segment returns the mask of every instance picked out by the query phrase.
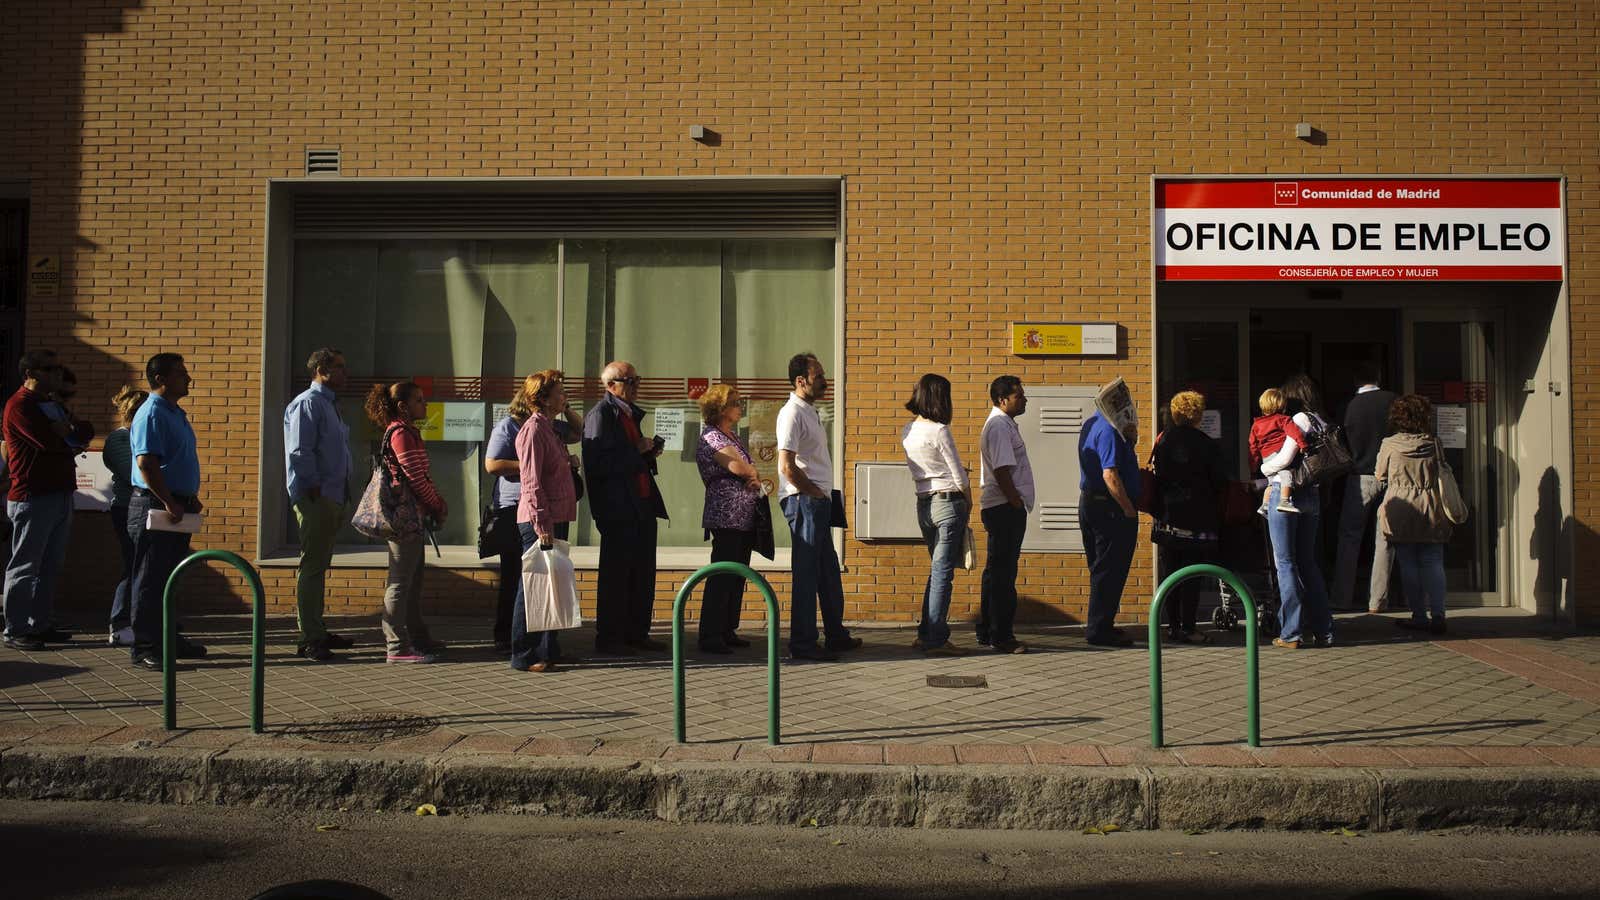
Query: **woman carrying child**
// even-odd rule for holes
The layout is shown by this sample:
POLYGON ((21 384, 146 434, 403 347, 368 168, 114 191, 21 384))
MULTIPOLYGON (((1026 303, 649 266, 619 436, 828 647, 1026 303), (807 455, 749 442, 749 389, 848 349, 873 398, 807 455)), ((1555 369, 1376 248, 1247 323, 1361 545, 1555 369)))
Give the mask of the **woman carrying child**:
POLYGON ((1267 495, 1268 523, 1280 594, 1280 633, 1272 645, 1295 650, 1305 644, 1328 648, 1333 642, 1333 626, 1325 581, 1317 561, 1318 535, 1322 500, 1316 487, 1301 492, 1288 511, 1282 504, 1286 491, 1281 478, 1295 464, 1306 437, 1328 427, 1321 416, 1321 393, 1310 377, 1303 374, 1292 376, 1283 387, 1284 411, 1292 421, 1283 427, 1286 436, 1279 449, 1262 461, 1260 471, 1272 481, 1267 495))

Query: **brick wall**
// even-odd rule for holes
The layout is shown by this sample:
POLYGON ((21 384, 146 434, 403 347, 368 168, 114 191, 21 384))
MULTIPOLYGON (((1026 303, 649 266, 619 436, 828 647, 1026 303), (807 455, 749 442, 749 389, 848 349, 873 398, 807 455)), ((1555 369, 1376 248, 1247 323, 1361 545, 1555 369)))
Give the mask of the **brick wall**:
MULTIPOLYGON (((1587 0, 1491 3, 1240 2, 1080 3, 590 2, 175 2, 10 0, 0 12, 0 174, 31 180, 31 249, 63 257, 63 296, 29 307, 29 344, 60 348, 83 377, 83 396, 109 396, 157 348, 184 351, 199 380, 189 406, 203 446, 212 514, 204 546, 253 547, 256 501, 257 417, 266 178, 301 175, 306 146, 340 146, 346 176, 603 176, 838 175, 848 178, 846 359, 825 361, 848 378, 847 460, 895 458, 903 397, 922 370, 944 370, 956 384, 958 442, 973 458, 991 376, 1009 370, 1030 383, 1094 384, 1122 374, 1144 401, 1152 387, 1149 180, 1152 173, 1565 173, 1569 181, 1578 572, 1582 584, 1595 584, 1600 558, 1600 409, 1591 390, 1600 378, 1597 147, 1597 16, 1587 0), (1017 360, 1006 355, 999 324, 1046 310, 1050 319, 1118 322, 1127 329, 1126 357, 1116 361, 1017 360), (1299 120, 1327 132, 1325 147, 1292 139, 1299 120), (689 141, 691 123, 720 132, 719 147, 689 141)), ((848 542, 850 615, 907 620, 916 614, 926 562, 923 550, 848 542)), ((1081 556, 1028 556, 1022 585, 1032 616, 1081 617, 1087 584, 1081 556)), ((481 570, 429 576, 438 608, 486 610, 493 576, 481 570)), ((82 596, 103 595, 112 567, 105 541, 76 543, 69 585, 82 596)), ((334 575, 336 611, 376 609, 382 573, 341 570, 334 575)), ((264 572, 274 609, 293 605, 289 571, 264 572)), ((958 574, 954 615, 974 613, 977 576, 958 574)), ((1129 596, 1150 595, 1151 559, 1137 559, 1129 596)), ((1588 618, 1600 617, 1600 591, 1577 592, 1588 618)), ((109 403, 83 406, 103 431, 111 426, 109 403)), ((663 615, 673 585, 660 579, 663 615)))

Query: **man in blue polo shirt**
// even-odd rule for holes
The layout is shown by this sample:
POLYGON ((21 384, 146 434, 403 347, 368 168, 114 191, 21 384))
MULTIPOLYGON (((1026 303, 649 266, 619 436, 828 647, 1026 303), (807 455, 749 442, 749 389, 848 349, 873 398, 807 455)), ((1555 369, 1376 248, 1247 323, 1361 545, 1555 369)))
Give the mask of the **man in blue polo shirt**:
POLYGON ((1079 524, 1090 573, 1090 590, 1087 618, 1087 641, 1096 646, 1128 647, 1133 642, 1114 625, 1135 548, 1138 519, 1132 498, 1139 490, 1139 469, 1130 439, 1097 412, 1083 424, 1078 447, 1080 473, 1079 524))
MULTIPOLYGON (((151 530, 145 526, 152 511, 172 523, 180 523, 186 515, 201 513, 203 507, 199 499, 200 472, 194 431, 178 402, 188 395, 192 380, 180 354, 159 352, 148 361, 145 372, 152 394, 137 412, 130 427, 130 442, 135 464, 130 477, 134 488, 129 505, 128 533, 135 547, 131 592, 132 606, 131 625, 134 635, 131 660, 135 666, 159 671, 162 667, 162 595, 171 572, 189 553, 190 533, 151 530)), ((179 638, 178 658, 200 658, 207 652, 202 645, 179 638)))

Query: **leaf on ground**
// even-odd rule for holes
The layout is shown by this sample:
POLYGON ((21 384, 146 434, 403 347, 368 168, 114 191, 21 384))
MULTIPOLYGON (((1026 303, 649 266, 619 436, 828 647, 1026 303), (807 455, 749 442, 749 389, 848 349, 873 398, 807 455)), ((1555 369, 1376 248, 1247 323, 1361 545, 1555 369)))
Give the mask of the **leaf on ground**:
POLYGON ((807 819, 805 827, 817 828, 820 827, 818 819, 814 817, 807 819))
POLYGON ((1183 829, 1183 834, 1190 836, 1196 836, 1208 834, 1210 830, 1202 828, 1192 827, 1183 829))
POLYGON ((1341 827, 1323 832, 1331 836, 1354 837, 1362 837, 1361 833, 1348 827, 1341 827))
POLYGON ((1222 855, 1221 851, 1212 850, 1207 852, 1209 856, 1218 856, 1222 855))
POLYGON ((327 832, 339 830, 340 826, 337 824, 319 824, 314 827, 317 832, 327 832))
POLYGON ((438 808, 433 804, 429 803, 425 803, 418 806, 415 811, 415 815, 419 817, 428 816, 438 816, 438 808))
POLYGON ((1082 833, 1086 835, 1104 835, 1105 833, 1103 829, 1097 826, 1088 826, 1083 829, 1082 833))
POLYGON ((842 846, 845 842, 839 839, 835 839, 832 843, 833 846, 842 846))
POLYGON ((1112 823, 1101 825, 1101 831, 1106 834, 1109 834, 1122 831, 1119 825, 1112 823))

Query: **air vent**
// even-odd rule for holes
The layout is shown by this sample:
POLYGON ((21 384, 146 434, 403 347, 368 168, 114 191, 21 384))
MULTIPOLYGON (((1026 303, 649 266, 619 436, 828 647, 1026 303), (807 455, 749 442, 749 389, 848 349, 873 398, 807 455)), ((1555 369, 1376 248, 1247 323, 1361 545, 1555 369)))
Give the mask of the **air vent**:
POLYGON ((1042 406, 1039 410, 1039 430, 1045 434, 1075 434, 1080 430, 1084 419, 1084 408, 1079 405, 1060 407, 1042 406))
POLYGON ((1047 530, 1076 531, 1079 526, 1079 511, 1077 505, 1041 503, 1039 507, 1039 520, 1041 528, 1047 530))
POLYGON ((307 149, 305 156, 305 175, 310 176, 338 176, 340 172, 340 151, 336 148, 329 149, 307 149))

